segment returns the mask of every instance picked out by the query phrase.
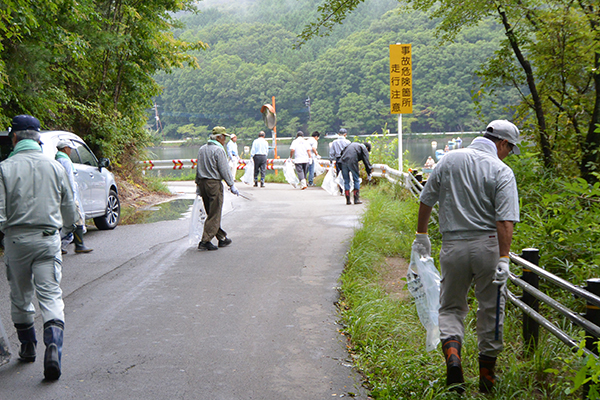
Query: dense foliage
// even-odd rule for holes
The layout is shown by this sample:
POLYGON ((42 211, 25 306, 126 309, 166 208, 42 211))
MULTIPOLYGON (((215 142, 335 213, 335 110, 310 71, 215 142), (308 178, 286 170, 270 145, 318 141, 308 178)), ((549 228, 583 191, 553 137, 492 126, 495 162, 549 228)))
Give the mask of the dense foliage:
POLYGON ((205 41, 210 48, 198 56, 200 68, 177 70, 170 74, 160 74, 157 78, 164 90, 157 100, 163 135, 175 138, 206 135, 211 126, 223 125, 239 134, 255 136, 257 130, 264 129, 259 108, 275 96, 278 119, 278 135, 290 136, 300 128, 310 131, 332 132, 343 126, 352 134, 370 134, 397 125, 397 117, 389 112, 389 45, 397 42, 412 43, 414 56, 414 114, 404 116, 404 132, 449 131, 479 131, 490 114, 500 118, 512 115, 508 105, 518 101, 518 91, 498 89, 496 98, 486 98, 477 103, 472 99, 483 82, 474 71, 499 48, 502 37, 500 26, 488 20, 463 32, 452 45, 440 46, 433 33, 437 24, 420 11, 402 12, 396 0, 372 0, 359 6, 344 25, 336 26, 328 36, 306 42, 297 50, 298 34, 306 21, 316 17, 318 1, 304 0, 293 3, 257 0, 242 8, 207 8, 197 15, 181 15, 186 28, 175 31, 180 39, 205 41), (304 104, 307 97, 311 100, 310 109, 304 104))
MULTIPOLYGON (((520 106, 516 119, 519 125, 530 128, 532 136, 540 151, 539 155, 546 169, 553 169, 567 175, 579 175, 591 184, 600 180, 600 132, 597 128, 600 118, 600 6, 596 0, 569 1, 507 0, 502 2, 485 0, 466 2, 451 0, 405 0, 414 8, 425 12, 439 23, 436 28, 437 34, 445 40, 453 42, 465 31, 492 17, 502 26, 505 38, 480 73, 484 80, 483 93, 511 86, 520 91, 520 106)), ((321 33, 334 23, 340 23, 366 0, 327 0, 319 9, 320 16, 306 26, 302 34, 304 42, 321 33)))
POLYGON ((107 0, 43 0, 39 1, 7 0, 0 5, 0 125, 7 128, 13 115, 28 113, 40 119, 43 129, 59 129, 73 131, 86 139, 97 153, 122 161, 143 146, 148 137, 145 125, 147 117, 146 110, 151 104, 151 98, 160 92, 153 77, 158 70, 167 70, 187 64, 193 65, 195 60, 185 52, 203 48, 203 42, 186 43, 173 37, 171 30, 176 22, 170 13, 192 10, 192 0, 157 0, 153 1, 107 0))

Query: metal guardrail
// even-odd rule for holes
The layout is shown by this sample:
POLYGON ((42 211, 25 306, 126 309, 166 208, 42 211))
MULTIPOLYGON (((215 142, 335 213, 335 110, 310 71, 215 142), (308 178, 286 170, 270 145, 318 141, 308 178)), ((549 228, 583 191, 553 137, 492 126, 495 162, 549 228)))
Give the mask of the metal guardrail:
POLYGON ((598 358, 598 350, 595 344, 600 338, 600 309, 600 281, 596 279, 588 280, 588 287, 592 290, 586 290, 550 273, 537 265, 539 261, 539 251, 535 249, 524 249, 522 257, 510 252, 510 258, 513 263, 522 267, 522 276, 518 277, 514 274, 510 273, 510 281, 523 290, 523 295, 520 299, 509 291, 508 296, 509 300, 523 311, 523 334, 525 345, 525 351, 528 355, 537 347, 539 338, 539 326, 546 329, 573 350, 579 350, 579 342, 571 337, 557 326, 539 313, 539 303, 542 302, 576 325, 585 330, 586 334, 586 347, 583 351, 587 355, 598 358), (587 301, 587 313, 582 316, 539 290, 539 277, 587 301))
MULTIPOLYGON (((377 177, 384 178, 393 183, 400 184, 411 191, 411 193, 417 198, 423 187, 413 174, 400 171, 392 168, 384 164, 373 164, 373 171, 372 176, 377 177)), ((171 160, 150 160, 140 161, 139 163, 144 171, 153 170, 175 170, 194 169, 197 165, 197 159, 175 159, 171 160)), ((267 159, 267 170, 278 170, 282 169, 286 159, 267 159)), ((251 160, 240 159, 237 169, 244 170, 251 160)), ((318 159, 319 164, 325 168, 329 168, 331 165, 330 160, 318 159)))
MULTIPOLYGON (((140 161, 139 163, 144 171, 149 170, 173 170, 194 169, 197 165, 197 159, 175 159, 171 160, 150 160, 140 161)), ((267 170, 276 170, 283 169, 283 166, 286 159, 267 159, 267 170)), ((244 170, 251 160, 240 159, 237 168, 239 170, 244 170)), ((319 160, 320 165, 326 168, 330 166, 329 160, 319 160)))

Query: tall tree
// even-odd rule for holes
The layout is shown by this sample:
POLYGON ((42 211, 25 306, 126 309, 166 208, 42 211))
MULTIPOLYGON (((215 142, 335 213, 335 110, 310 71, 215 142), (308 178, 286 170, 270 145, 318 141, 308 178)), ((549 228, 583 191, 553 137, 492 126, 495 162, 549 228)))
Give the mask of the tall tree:
POLYGON ((151 104, 152 97, 158 95, 160 89, 154 80, 155 73, 160 70, 169 71, 184 64, 195 65, 196 61, 187 52, 205 48, 202 42, 189 43, 175 38, 171 31, 178 24, 172 13, 193 10, 193 0, 158 0, 141 2, 136 0, 44 0, 33 2, 10 0, 0 6, 1 33, 0 50, 0 80, 4 85, 0 95, 1 110, 0 121, 6 124, 14 114, 29 113, 38 117, 44 127, 71 130, 83 136, 100 154, 120 158, 134 152, 146 141, 146 110, 151 104))

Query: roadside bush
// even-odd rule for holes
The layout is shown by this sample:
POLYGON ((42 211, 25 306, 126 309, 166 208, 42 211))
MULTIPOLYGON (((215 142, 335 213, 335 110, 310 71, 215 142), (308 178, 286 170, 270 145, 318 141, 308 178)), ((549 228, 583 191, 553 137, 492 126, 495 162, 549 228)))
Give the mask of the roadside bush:
POLYGON ((540 264, 546 269, 576 284, 583 284, 587 278, 598 277, 600 261, 600 200, 600 184, 590 185, 583 179, 574 177, 562 177, 544 170, 534 153, 526 153, 519 157, 507 157, 507 162, 513 169, 516 177, 519 191, 521 212, 521 222, 516 225, 512 248, 517 253, 523 248, 532 247, 540 250, 540 264))
MULTIPOLYGON (((465 321, 465 335, 463 351, 463 364, 466 380, 466 393, 462 397, 447 390, 445 383, 445 366, 439 349, 429 353, 425 351, 425 331, 418 319, 414 302, 411 298, 397 299, 389 295, 382 286, 381 266, 387 257, 398 256, 408 258, 415 230, 418 202, 400 187, 381 180, 377 185, 368 185, 363 192, 369 203, 363 218, 362 228, 356 232, 349 251, 347 265, 341 279, 341 298, 339 304, 344 333, 350 338, 353 357, 358 368, 367 378, 373 399, 547 399, 560 400, 573 398, 577 373, 585 361, 577 358, 571 359, 567 367, 563 361, 572 353, 565 345, 553 336, 541 329, 540 345, 534 354, 527 358, 523 357, 521 311, 511 305, 507 308, 504 337, 505 349, 499 357, 498 372, 501 378, 497 391, 484 397, 478 390, 477 339, 475 329, 477 303, 472 292, 469 296, 469 312, 465 321)), ((433 245, 432 255, 439 251, 440 240, 436 227, 430 227, 433 245)), ((559 326, 577 337, 577 332, 569 331, 568 324, 559 322, 559 326)), ((536 171, 529 171, 532 181, 536 171)), ((542 186, 530 187, 533 192, 542 186)))

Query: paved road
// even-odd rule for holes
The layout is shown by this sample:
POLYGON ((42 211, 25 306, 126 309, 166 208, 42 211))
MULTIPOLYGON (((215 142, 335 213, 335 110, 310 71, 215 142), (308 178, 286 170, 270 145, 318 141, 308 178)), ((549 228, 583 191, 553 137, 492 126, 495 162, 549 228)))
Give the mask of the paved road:
MULTIPOLYGON (((64 257, 63 284, 67 314, 62 378, 56 383, 43 382, 43 356, 31 365, 14 360, 0 368, 0 399, 235 399, 330 399, 356 393, 358 398, 366 398, 360 377, 349 365, 344 339, 337 331, 335 302, 337 298, 337 280, 342 270, 345 255, 362 207, 345 205, 343 200, 317 188, 301 191, 282 184, 268 184, 266 188, 252 188, 239 184, 250 201, 227 194, 222 225, 234 242, 232 246, 213 252, 200 252, 187 241, 188 220, 166 221, 146 225, 120 226, 113 231, 89 230, 85 244, 96 249, 90 254, 69 254, 64 257)), ((14 351, 17 347, 17 339, 10 321, 6 281, 0 280, 0 315, 11 336, 14 351)), ((173 191, 190 194, 194 189, 174 186, 173 191)), ((41 321, 37 318, 36 327, 41 340, 41 321)))

